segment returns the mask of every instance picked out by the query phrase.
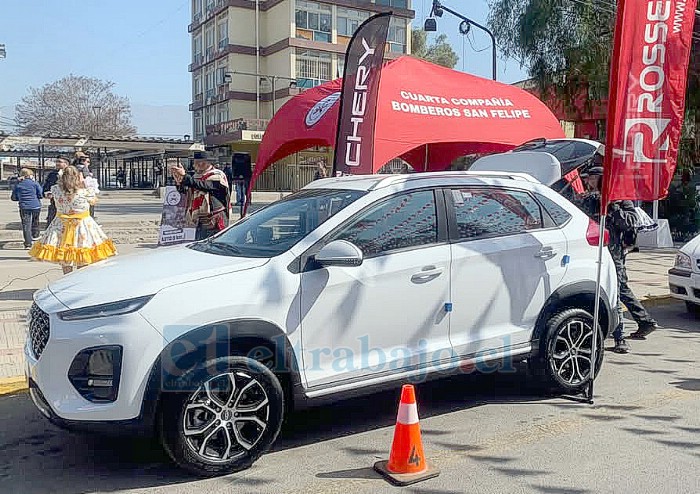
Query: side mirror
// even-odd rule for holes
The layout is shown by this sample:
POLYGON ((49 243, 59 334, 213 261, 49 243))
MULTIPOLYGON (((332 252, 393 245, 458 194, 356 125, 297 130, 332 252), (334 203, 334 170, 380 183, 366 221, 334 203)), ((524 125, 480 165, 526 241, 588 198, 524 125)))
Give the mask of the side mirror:
POLYGON ((343 240, 335 240, 324 246, 315 257, 315 261, 324 267, 335 266, 358 266, 362 264, 363 260, 363 253, 359 248, 350 242, 343 240))

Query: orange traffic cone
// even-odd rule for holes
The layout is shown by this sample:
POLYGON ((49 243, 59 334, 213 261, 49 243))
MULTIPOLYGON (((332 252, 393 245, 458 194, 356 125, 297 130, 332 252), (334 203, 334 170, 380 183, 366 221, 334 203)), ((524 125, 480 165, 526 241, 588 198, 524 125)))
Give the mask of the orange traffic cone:
POLYGON ((374 469, 394 484, 400 486, 408 485, 437 476, 441 472, 426 460, 423 450, 414 387, 410 385, 403 385, 393 441, 388 461, 375 462, 374 469))

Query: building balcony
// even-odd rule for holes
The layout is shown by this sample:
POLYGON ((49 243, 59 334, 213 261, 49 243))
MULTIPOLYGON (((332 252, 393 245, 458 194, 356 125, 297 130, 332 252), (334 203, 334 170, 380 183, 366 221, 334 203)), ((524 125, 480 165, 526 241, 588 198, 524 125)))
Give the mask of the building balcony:
POLYGON ((207 125, 205 129, 205 137, 204 141, 206 146, 217 146, 239 141, 260 141, 269 122, 269 119, 258 119, 239 118, 212 125, 207 125))
POLYGON ((200 93, 194 96, 193 102, 189 105, 189 111, 195 111, 203 107, 204 105, 204 97, 203 93, 200 93))

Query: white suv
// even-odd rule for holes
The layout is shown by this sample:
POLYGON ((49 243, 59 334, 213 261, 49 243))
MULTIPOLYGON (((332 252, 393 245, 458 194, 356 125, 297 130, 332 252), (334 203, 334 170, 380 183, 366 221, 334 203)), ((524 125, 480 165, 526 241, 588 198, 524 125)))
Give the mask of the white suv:
MULTIPOLYGON (((532 373, 566 393, 584 388, 591 372, 592 316, 595 294, 597 226, 568 201, 528 176, 501 173, 445 172, 391 176, 358 176, 323 179, 243 219, 212 239, 144 254, 114 258, 71 274, 37 293, 30 314, 26 356, 30 393, 38 409, 57 425, 72 429, 158 432, 168 453, 178 464, 201 475, 213 475, 245 469, 273 444, 286 409, 326 402, 451 372, 514 370, 513 363, 527 361, 532 373)), ((617 276, 606 249, 603 261, 600 351, 603 337, 616 325, 617 276)))

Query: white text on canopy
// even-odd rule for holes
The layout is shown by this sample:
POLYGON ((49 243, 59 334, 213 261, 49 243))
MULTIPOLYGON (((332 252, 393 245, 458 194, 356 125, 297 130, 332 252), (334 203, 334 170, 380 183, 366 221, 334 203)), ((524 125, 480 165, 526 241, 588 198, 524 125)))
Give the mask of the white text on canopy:
POLYGON ((439 96, 420 94, 402 90, 400 94, 403 101, 391 100, 392 110, 406 113, 447 117, 487 118, 510 119, 531 119, 530 109, 517 109, 511 100, 496 97, 490 98, 448 98, 439 96))

